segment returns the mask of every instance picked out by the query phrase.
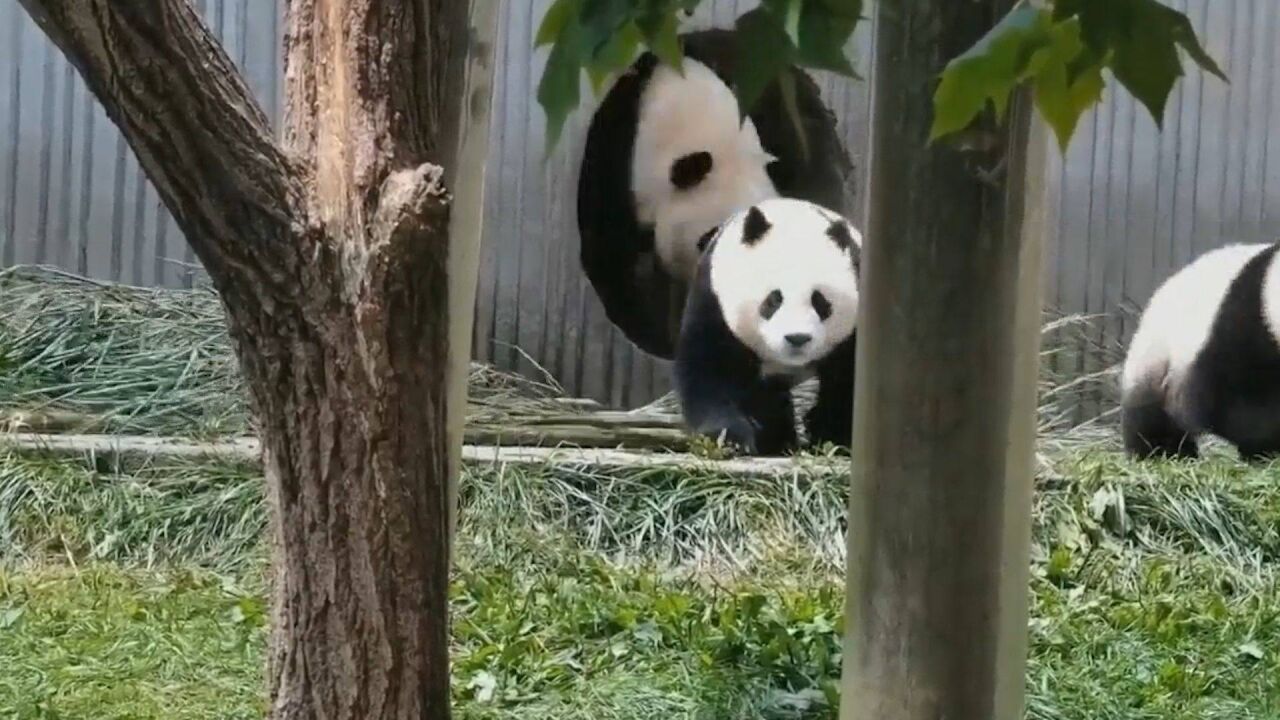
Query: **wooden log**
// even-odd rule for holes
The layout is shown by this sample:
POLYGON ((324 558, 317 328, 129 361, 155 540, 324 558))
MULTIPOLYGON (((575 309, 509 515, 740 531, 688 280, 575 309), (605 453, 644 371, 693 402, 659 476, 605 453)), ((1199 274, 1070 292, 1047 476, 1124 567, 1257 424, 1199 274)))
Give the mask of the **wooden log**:
MULTIPOLYGON (((664 468, 682 472, 723 476, 762 477, 780 477, 836 475, 848 472, 848 460, 819 458, 749 458, 714 460, 683 453, 656 453, 627 450, 535 447, 503 447, 463 445, 460 456, 463 462, 474 467, 501 465, 627 470, 631 469, 664 468)), ((94 456, 112 465, 129 466, 163 460, 208 460, 260 466, 260 445, 256 438, 239 438, 206 443, 142 436, 76 435, 47 435, 31 433, 0 434, 0 450, 27 455, 46 455, 60 457, 94 456)))
MULTIPOLYGON (((636 415, 613 411, 580 414, 514 415, 500 421, 474 421, 466 424, 459 442, 474 445, 567 446, 606 448, 624 447, 636 449, 686 450, 690 445, 690 437, 677 415, 636 415)), ((105 417, 88 414, 48 409, 0 411, 0 432, 21 432, 47 434, 72 433, 99 433, 109 430, 105 417)))
POLYGON ((466 429, 465 440, 468 444, 487 445, 540 447, 545 446, 569 446, 599 448, 625 448, 635 450, 684 450, 690 446, 690 438, 684 431, 675 429, 644 427, 619 427, 572 425, 528 425, 478 426, 472 425, 466 429))

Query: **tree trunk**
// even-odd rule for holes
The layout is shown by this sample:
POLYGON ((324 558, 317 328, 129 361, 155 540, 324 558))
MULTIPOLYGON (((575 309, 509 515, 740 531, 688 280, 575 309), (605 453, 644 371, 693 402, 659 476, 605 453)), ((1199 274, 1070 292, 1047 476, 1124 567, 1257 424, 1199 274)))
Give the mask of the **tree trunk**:
POLYGON ((259 421, 269 496, 274 510, 275 606, 269 673, 271 716, 278 718, 446 718, 449 700, 447 599, 450 516, 450 419, 459 394, 449 388, 452 318, 470 319, 467 283, 450 285, 449 268, 468 265, 449 256, 450 201, 442 168, 454 166, 461 120, 459 101, 467 90, 468 2, 455 0, 293 0, 288 3, 286 51, 287 104, 283 148, 274 142, 268 123, 232 65, 186 0, 19 0, 77 67, 122 131, 185 233, 223 298, 233 339, 259 421))
MULTIPOLYGON (((963 144, 927 144, 936 79, 946 64, 977 41, 1013 3, 1009 0, 923 0, 909 3, 879 3, 876 17, 872 168, 856 387, 854 473, 850 499, 847 625, 842 716, 846 720, 1013 720, 1021 717, 1025 662, 1027 576, 1040 304, 1040 233, 1037 196, 1027 200, 1023 179, 1044 169, 1028 155, 1029 104, 1019 96, 1004 128, 987 118, 966 132, 963 144)), ((1030 151, 1044 153, 1043 136, 1030 151)))

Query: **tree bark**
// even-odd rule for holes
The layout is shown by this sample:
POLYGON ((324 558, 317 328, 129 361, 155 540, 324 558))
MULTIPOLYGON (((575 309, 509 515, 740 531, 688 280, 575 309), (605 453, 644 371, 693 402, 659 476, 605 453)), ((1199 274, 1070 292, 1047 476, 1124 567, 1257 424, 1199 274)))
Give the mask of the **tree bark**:
POLYGON ((275 607, 268 681, 273 718, 445 718, 449 701, 447 599, 450 514, 450 394, 451 317, 469 317, 473 304, 449 277, 450 200, 442 168, 454 166, 469 37, 468 3, 461 0, 297 0, 288 3, 286 50, 287 104, 283 145, 274 142, 268 122, 234 67, 186 0, 19 0, 79 70, 135 152, 223 297, 232 337, 259 421, 269 496, 274 511, 275 607))
MULTIPOLYGON (((876 18, 872 162, 855 402, 854 474, 850 497, 847 628, 841 717, 847 720, 1011 720, 1021 717, 1025 662, 1027 577, 1038 342, 1041 227, 1036 225, 1038 197, 1029 200, 1024 187, 1028 165, 1044 170, 1028 157, 1029 104, 1019 96, 1002 128, 986 117, 966 132, 962 144, 927 144, 936 78, 948 62, 979 40, 1012 5, 1012 0, 923 0, 909 3, 879 3, 876 18)), ((1043 137, 1030 151, 1043 153, 1043 137)))

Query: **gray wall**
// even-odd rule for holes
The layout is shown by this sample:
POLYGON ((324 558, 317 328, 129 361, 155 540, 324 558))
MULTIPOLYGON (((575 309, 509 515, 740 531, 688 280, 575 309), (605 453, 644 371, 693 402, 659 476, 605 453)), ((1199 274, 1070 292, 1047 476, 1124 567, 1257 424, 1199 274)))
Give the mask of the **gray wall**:
MULTIPOLYGON (((1048 241, 1047 303, 1063 311, 1108 315, 1090 342, 1114 346, 1133 328, 1120 309, 1144 302, 1157 282, 1199 252, 1225 242, 1280 236, 1280 136, 1272 143, 1280 113, 1280 4, 1273 0, 1179 0, 1232 79, 1230 86, 1191 71, 1170 102, 1163 134, 1124 92, 1109 93, 1101 110, 1086 116, 1066 158, 1055 158, 1048 179, 1057 195, 1059 221, 1048 241)), ((498 53, 485 235, 477 311, 476 358, 537 374, 534 362, 571 391, 626 406, 643 402, 667 389, 667 367, 637 352, 611 327, 579 267, 575 221, 576 165, 589 116, 583 111, 571 118, 562 145, 548 158, 543 150, 544 120, 533 96, 544 53, 533 53, 530 39, 549 0, 509 1, 498 53)), ((0 264, 49 263, 90 276, 146 285, 181 285, 192 281, 194 267, 185 243, 140 172, 128 148, 65 62, 12 0, 0 0, 0 264)), ((280 5, 266 0, 204 0, 198 2, 274 118, 280 107, 280 5)), ((868 86, 823 75, 818 77, 860 172, 865 170, 868 86)), ((697 25, 726 24, 756 0, 713 0, 697 19, 697 25)), ((1097 370, 1098 357, 1082 352, 1063 357, 1064 370, 1097 370)), ((853 45, 866 75, 869 27, 865 23, 853 45)))
POLYGON ((1102 358, 1111 357, 1134 330, 1138 313, 1160 281, 1204 251, 1232 242, 1271 241, 1280 238, 1280 42, 1280 4, 1272 0, 1180 0, 1170 3, 1186 13, 1230 79, 1230 85, 1190 67, 1168 102, 1162 133, 1148 113, 1125 92, 1109 87, 1101 107, 1084 117, 1066 157, 1055 160, 1049 180, 1056 184, 1058 225, 1048 248, 1046 302, 1063 311, 1104 316, 1084 344, 1089 350, 1063 355, 1060 369, 1085 373, 1100 370, 1102 358))
MULTIPOLYGON (((47 263, 90 276, 136 284, 179 286, 190 283, 194 261, 179 231, 140 171, 131 150, 67 62, 14 0, 0 0, 0 267, 20 263, 47 263)), ((245 72, 270 116, 278 117, 281 96, 280 43, 281 25, 275 3, 258 0, 196 0, 232 57, 245 72)))

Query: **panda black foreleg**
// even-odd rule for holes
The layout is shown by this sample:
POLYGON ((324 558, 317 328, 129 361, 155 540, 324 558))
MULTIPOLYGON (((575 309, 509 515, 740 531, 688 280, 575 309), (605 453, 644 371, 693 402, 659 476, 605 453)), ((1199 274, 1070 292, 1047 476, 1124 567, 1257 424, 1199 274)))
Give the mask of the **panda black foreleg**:
POLYGON ((774 456, 786 454, 798 448, 798 442, 790 382, 766 379, 757 383, 749 397, 747 411, 756 429, 756 454, 774 456))
POLYGON ((786 384, 739 377, 739 383, 726 383, 724 377, 704 377, 702 383, 689 377, 688 368, 680 368, 684 371, 680 390, 682 409, 686 423, 694 433, 735 446, 750 455, 782 455, 798 447, 790 389, 786 384))
POLYGON ((819 387, 816 402, 804 417, 810 445, 817 446, 828 443, 846 451, 852 445, 853 422, 853 402, 856 348, 854 339, 850 338, 818 366, 819 387))

